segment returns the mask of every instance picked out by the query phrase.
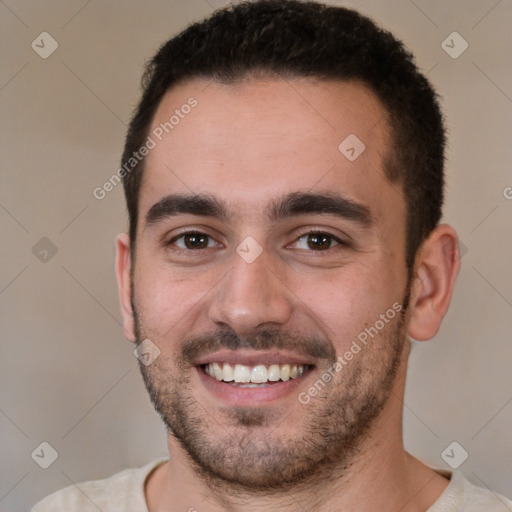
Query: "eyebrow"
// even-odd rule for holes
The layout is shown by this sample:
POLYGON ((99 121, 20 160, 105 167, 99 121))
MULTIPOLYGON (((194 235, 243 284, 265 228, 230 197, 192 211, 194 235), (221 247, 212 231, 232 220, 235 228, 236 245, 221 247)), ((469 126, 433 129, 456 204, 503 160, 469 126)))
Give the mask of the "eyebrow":
POLYGON ((370 228, 374 223, 374 221, 369 208, 363 204, 336 194, 324 193, 305 193, 297 192, 286 195, 282 198, 275 201, 269 206, 269 218, 274 222, 278 222, 284 218, 306 214, 327 214, 336 216, 345 220, 353 221, 365 228, 370 228))
POLYGON ((151 207, 146 215, 146 225, 153 225, 166 218, 182 214, 186 214, 215 217, 225 220, 228 216, 228 209, 224 203, 215 197, 204 194, 172 194, 161 199, 151 207))
MULTIPOLYGON (((328 214, 347 220, 355 222, 365 228, 369 228, 374 224, 374 220, 368 207, 357 202, 336 194, 324 193, 294 192, 272 201, 266 209, 266 214, 271 222, 276 223, 286 218, 308 214, 328 214)), ((146 216, 146 226, 153 225, 166 218, 184 214, 213 217, 223 220, 227 220, 234 215, 223 201, 213 196, 205 194, 172 194, 161 199, 150 208, 146 216)))

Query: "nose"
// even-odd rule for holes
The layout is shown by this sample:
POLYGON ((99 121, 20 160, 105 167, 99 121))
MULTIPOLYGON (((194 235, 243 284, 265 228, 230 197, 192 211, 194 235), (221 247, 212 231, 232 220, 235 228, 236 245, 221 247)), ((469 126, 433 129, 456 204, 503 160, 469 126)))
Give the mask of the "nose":
POLYGON ((229 326, 240 335, 248 334, 259 328, 280 326, 287 323, 292 313, 292 294, 286 285, 277 268, 272 268, 268 258, 262 255, 251 263, 247 262, 236 253, 233 255, 232 268, 218 285, 216 292, 213 296, 209 311, 210 320, 223 327, 229 326))

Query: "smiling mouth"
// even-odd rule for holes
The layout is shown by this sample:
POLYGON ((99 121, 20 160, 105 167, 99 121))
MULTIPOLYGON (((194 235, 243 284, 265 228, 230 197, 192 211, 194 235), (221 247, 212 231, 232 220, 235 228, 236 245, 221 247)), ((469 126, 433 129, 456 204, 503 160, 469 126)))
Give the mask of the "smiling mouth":
POLYGON ((237 364, 233 365, 225 362, 216 362, 199 365, 204 373, 210 377, 235 387, 262 387, 274 385, 283 382, 300 377, 312 369, 312 365, 290 364, 273 364, 269 365, 259 364, 252 366, 237 364))

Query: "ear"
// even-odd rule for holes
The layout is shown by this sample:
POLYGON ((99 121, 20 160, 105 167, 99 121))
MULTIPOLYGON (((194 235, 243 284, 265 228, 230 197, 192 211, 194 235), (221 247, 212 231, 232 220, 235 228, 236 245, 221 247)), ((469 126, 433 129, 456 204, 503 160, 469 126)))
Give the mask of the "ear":
POLYGON ((416 257, 414 277, 411 290, 410 308, 410 321, 408 331, 409 336, 416 340, 422 341, 430 339, 438 332, 441 322, 449 306, 453 290, 460 266, 460 258, 457 234, 451 226, 444 224, 436 227, 420 248, 416 257))
POLYGON ((135 331, 135 327, 134 314, 132 304, 132 284, 131 273, 132 267, 130 243, 130 236, 126 233, 121 233, 116 238, 116 273, 121 309, 124 333, 125 337, 130 341, 134 342, 136 338, 135 331))

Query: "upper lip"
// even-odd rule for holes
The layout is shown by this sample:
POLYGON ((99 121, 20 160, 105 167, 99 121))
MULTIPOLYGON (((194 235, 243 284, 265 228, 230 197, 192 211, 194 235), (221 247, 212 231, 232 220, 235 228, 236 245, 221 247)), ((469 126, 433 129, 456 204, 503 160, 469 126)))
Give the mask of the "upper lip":
POLYGON ((215 362, 220 363, 239 364, 247 366, 255 366, 259 364, 267 365, 278 364, 313 365, 311 360, 297 354, 280 351, 267 351, 245 350, 241 349, 236 351, 230 350, 222 350, 203 355, 192 363, 197 366, 215 362))

